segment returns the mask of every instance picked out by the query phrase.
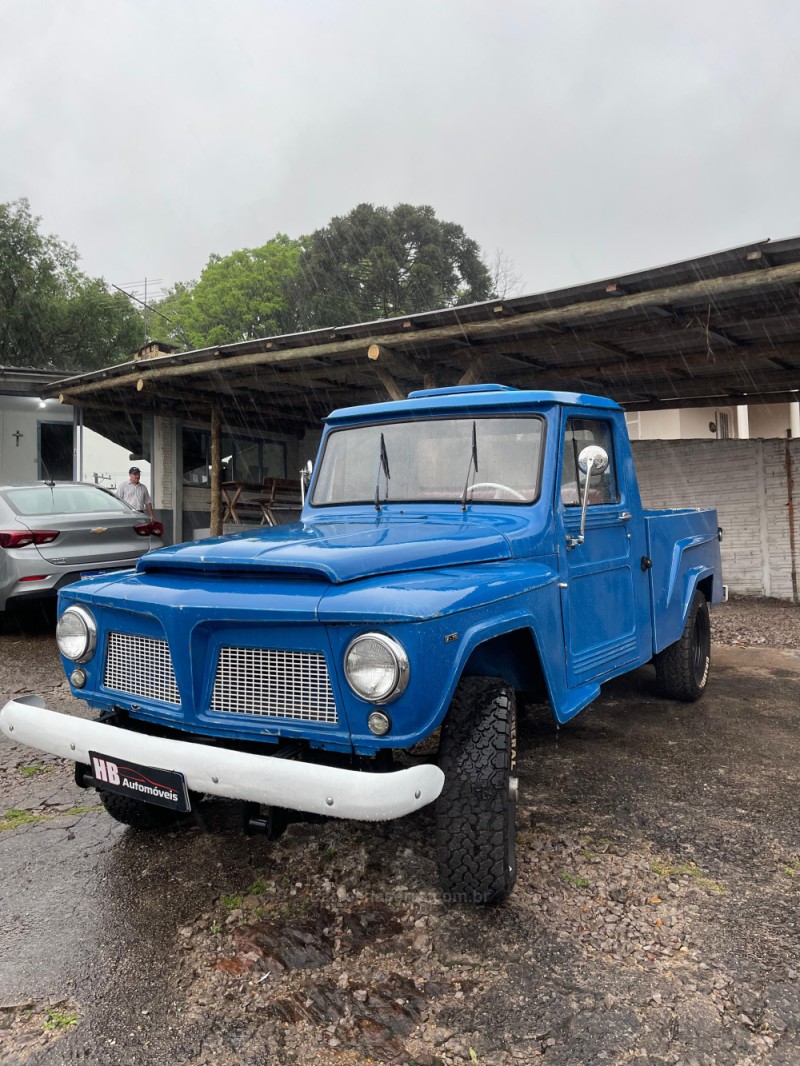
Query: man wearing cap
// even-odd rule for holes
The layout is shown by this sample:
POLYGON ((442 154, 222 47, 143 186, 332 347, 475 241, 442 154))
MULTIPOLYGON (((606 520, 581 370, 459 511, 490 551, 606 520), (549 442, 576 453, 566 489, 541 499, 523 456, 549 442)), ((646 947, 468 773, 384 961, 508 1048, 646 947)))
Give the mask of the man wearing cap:
POLYGON ((119 485, 115 495, 137 511, 146 512, 152 520, 154 516, 151 498, 147 486, 140 482, 140 469, 133 465, 129 471, 129 481, 119 485))

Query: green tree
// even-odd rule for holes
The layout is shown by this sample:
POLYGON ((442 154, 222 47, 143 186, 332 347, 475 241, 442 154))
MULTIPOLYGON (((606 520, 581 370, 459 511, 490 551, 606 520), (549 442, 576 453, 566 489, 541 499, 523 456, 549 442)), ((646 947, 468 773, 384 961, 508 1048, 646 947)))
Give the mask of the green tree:
POLYGON ((27 366, 60 370, 88 370, 128 358, 143 341, 142 321, 138 312, 122 293, 112 294, 101 279, 91 279, 80 271, 78 254, 75 248, 54 236, 43 235, 40 230, 41 219, 32 215, 28 200, 20 200, 0 205, 0 365, 27 366))
POLYGON ((296 274, 301 244, 280 233, 261 247, 237 250, 226 256, 212 255, 196 283, 179 283, 157 307, 162 316, 151 327, 166 339, 194 349, 244 341, 298 329, 298 323, 290 304, 290 286, 296 274))
POLYGON ((487 299, 491 296, 491 278, 477 242, 467 237, 461 226, 438 219, 432 207, 400 204, 391 209, 364 203, 305 238, 294 295, 298 318, 306 329, 396 316, 487 299))

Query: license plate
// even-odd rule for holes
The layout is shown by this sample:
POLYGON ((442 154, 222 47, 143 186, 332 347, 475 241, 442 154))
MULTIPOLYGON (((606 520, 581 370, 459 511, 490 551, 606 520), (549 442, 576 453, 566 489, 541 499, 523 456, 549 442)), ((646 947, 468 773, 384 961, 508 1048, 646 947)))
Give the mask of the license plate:
POLYGON ((171 809, 178 812, 188 812, 191 808, 185 779, 183 773, 142 765, 100 753, 90 751, 91 771, 95 782, 99 787, 124 796, 171 809))

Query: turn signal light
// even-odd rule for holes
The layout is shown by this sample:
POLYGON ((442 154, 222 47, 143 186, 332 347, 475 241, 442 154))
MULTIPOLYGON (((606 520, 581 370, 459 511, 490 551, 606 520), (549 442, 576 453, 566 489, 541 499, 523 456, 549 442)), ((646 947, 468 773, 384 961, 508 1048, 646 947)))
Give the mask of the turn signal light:
POLYGON ((59 531, 45 531, 14 530, 10 531, 0 531, 0 548, 19 548, 34 544, 38 545, 52 543, 59 535, 59 531))

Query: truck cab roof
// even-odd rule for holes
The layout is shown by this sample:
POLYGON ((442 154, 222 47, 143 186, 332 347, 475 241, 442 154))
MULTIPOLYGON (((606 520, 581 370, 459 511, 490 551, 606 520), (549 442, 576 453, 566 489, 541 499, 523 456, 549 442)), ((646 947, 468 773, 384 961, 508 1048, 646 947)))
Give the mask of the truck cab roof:
POLYGON ((515 409, 554 405, 621 410, 619 405, 608 398, 572 392, 537 390, 522 390, 500 384, 480 384, 413 391, 403 400, 344 408, 333 411, 324 421, 329 424, 401 418, 435 412, 454 413, 461 411, 468 413, 498 410, 510 411, 515 409))

